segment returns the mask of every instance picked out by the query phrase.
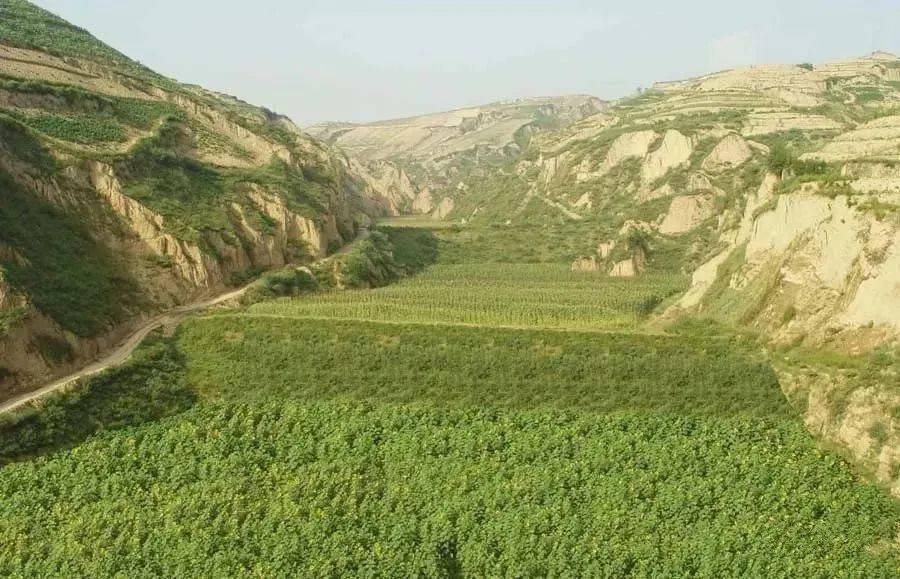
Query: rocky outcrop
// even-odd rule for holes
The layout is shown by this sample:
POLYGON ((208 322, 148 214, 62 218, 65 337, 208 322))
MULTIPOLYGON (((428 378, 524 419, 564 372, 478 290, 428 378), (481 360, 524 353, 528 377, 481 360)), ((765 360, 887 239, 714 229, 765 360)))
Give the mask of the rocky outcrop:
POLYGON ((455 203, 452 197, 446 197, 437 205, 432 214, 433 219, 438 220, 442 220, 449 216, 455 207, 455 203))
POLYGON ((645 270, 646 266, 647 257, 643 248, 639 247, 635 247, 632 251, 632 255, 627 259, 616 262, 609 274, 612 277, 617 277, 628 278, 637 276, 645 270))
POLYGON ((656 132, 649 130, 628 133, 620 136, 614 140, 598 170, 591 171, 591 163, 589 157, 580 167, 576 177, 579 182, 603 176, 626 159, 633 158, 638 158, 642 159, 646 156, 651 145, 660 137, 656 132))
POLYGON ((804 421, 810 431, 843 451, 851 461, 864 466, 895 497, 900 498, 900 431, 892 410, 900 407, 900 396, 890 376, 868 376, 864 381, 850 373, 830 368, 800 368, 780 362, 776 368, 782 388, 787 396, 798 408, 805 408, 804 421))
MULTIPOLYGON (((286 163, 292 163, 293 159, 290 151, 286 146, 259 135, 235 122, 219 111, 185 95, 156 89, 156 95, 175 104, 192 118, 208 127, 215 133, 231 140, 251 155, 254 166, 268 163, 272 158, 276 158, 286 163)), ((227 166, 247 166, 247 162, 229 157, 227 162, 222 163, 220 158, 209 159, 216 164, 223 164, 227 166)))
POLYGON ((426 187, 419 192, 413 202, 412 207, 413 213, 420 214, 430 214, 434 209, 434 203, 430 189, 426 187))
POLYGON ((607 259, 611 254, 616 247, 618 243, 614 240, 611 241, 600 243, 597 248, 597 252, 598 256, 602 259, 607 259))
POLYGON ((600 267, 597 257, 591 256, 578 258, 571 264, 571 270, 574 272, 594 272, 599 271, 600 267))
POLYGON ((781 196, 771 209, 766 210, 775 176, 768 176, 757 196, 748 203, 740 227, 725 238, 730 240, 729 247, 695 271, 692 287, 680 301, 681 308, 713 306, 719 296, 706 294, 718 279, 724 281, 733 302, 744 304, 740 321, 764 329, 776 343, 792 343, 798 340, 815 345, 840 342, 848 349, 865 350, 900 334, 900 224, 896 217, 884 220, 854 205, 844 195, 831 198, 816 194, 813 186, 803 192, 781 196), (734 263, 730 268, 722 268, 729 261, 734 263))
POLYGON ((672 169, 685 165, 689 160, 693 151, 693 144, 690 138, 675 130, 668 130, 665 135, 659 147, 647 156, 642 167, 642 183, 649 185, 667 173, 672 169))
POLYGON ((633 258, 629 258, 615 263, 609 274, 612 277, 628 278, 635 277, 638 272, 633 258))
POLYGON ((222 279, 222 273, 218 263, 203 252, 197 245, 184 242, 163 231, 164 222, 163 218, 124 194, 120 183, 111 166, 96 161, 88 162, 91 182, 96 190, 139 238, 157 255, 171 258, 182 278, 195 287, 209 287, 222 279))
POLYGON ((660 233, 668 235, 675 235, 690 232, 714 214, 714 199, 709 195, 692 195, 679 197, 673 200, 659 228, 660 233))
POLYGON ((395 216, 410 210, 420 213, 429 213, 431 209, 424 211, 420 210, 428 197, 419 198, 420 192, 408 175, 403 169, 387 161, 375 161, 364 164, 354 159, 350 159, 350 166, 354 173, 362 178, 368 187, 367 196, 379 206, 385 214, 395 216))
POLYGON ((570 156, 567 151, 555 156, 544 158, 542 154, 538 161, 538 165, 540 168, 539 182, 545 185, 550 184, 559 172, 564 169, 570 156))
POLYGON ((734 134, 730 134, 720 141, 709 155, 705 159, 702 166, 704 170, 711 172, 719 172, 738 167, 742 165, 750 159, 753 154, 752 150, 746 141, 738 135, 734 134))
POLYGON ((333 237, 329 238, 323 228, 314 221, 308 218, 300 216, 288 209, 281 197, 270 193, 258 186, 252 186, 249 192, 249 196, 256 206, 275 223, 275 230, 270 234, 276 247, 281 254, 273 257, 269 265, 282 265, 285 259, 284 255, 289 245, 299 242, 303 243, 309 250, 313 257, 320 258, 326 255, 330 241, 339 241, 333 237))

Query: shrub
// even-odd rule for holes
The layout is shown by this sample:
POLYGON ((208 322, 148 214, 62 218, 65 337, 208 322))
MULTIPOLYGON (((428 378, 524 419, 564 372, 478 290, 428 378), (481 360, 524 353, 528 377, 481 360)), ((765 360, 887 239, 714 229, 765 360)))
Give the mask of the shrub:
POLYGON ((242 304, 247 305, 278 297, 293 297, 318 290, 319 286, 317 279, 305 268, 289 268, 278 271, 267 273, 251 286, 241 299, 242 304))

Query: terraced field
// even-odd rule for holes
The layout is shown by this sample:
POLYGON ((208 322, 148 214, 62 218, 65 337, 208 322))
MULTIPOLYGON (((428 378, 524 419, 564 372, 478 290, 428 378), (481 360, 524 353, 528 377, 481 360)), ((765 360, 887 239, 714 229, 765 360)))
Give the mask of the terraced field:
POLYGON ((634 328, 663 300, 685 289, 687 281, 682 275, 657 275, 636 279, 611 278, 599 272, 589 273, 572 272, 568 266, 561 264, 469 264, 465 265, 438 265, 421 275, 396 285, 373 291, 324 293, 290 300, 279 300, 258 304, 249 309, 249 316, 279 316, 301 319, 332 319, 502 327, 607 330, 634 328))

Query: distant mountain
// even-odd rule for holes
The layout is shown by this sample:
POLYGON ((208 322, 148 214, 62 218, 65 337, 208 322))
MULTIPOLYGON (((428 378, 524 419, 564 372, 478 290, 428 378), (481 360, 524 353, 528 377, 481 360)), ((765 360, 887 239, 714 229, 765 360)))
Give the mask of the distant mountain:
POLYGON ((900 59, 884 52, 863 58, 829 63, 755 67, 726 71, 689 80, 660 83, 641 94, 607 104, 585 97, 507 103, 409 119, 362 125, 331 125, 314 128, 314 133, 344 149, 360 163, 390 162, 403 167, 411 190, 421 193, 406 210, 467 223, 473 230, 527 232, 535 247, 553 246, 563 236, 580 251, 569 256, 576 269, 599 269, 617 276, 636 275, 645 270, 692 273, 694 286, 670 311, 700 312, 726 322, 756 327, 778 343, 829 344, 840 349, 867 350, 897 338, 900 325, 900 59))
POLYGON ((561 128, 603 110, 606 104, 595 97, 577 95, 571 96, 520 99, 408 118, 361 124, 343 123, 325 123, 306 128, 309 133, 344 150, 374 176, 373 184, 391 192, 385 204, 387 212, 445 213, 448 209, 448 204, 441 205, 441 191, 457 178, 479 164, 502 161, 517 157, 529 144, 534 136, 542 132, 561 128))

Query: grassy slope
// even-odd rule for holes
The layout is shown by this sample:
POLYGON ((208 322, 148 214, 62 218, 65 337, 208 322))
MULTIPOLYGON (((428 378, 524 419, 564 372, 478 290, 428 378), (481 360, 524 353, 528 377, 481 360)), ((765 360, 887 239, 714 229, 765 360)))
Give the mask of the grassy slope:
POLYGON ((43 312, 60 323, 62 327, 82 336, 97 335, 125 317, 129 308, 139 304, 142 296, 134 283, 124 275, 118 257, 94 239, 87 224, 77 216, 62 211, 40 200, 14 183, 8 175, 0 171, 0 187, 4 192, 0 205, 0 242, 15 251, 17 256, 7 255, 0 259, 0 267, 9 283, 26 291, 35 305, 43 312))
POLYGON ((25 0, 0 0, 0 41, 19 47, 41 50, 62 57, 81 57, 112 64, 121 69, 123 73, 161 84, 171 84, 167 80, 96 39, 88 32, 25 0))
MULTIPOLYGON (((173 103, 107 96, 64 84, 0 76, 0 89, 13 94, 12 102, 29 103, 28 108, 3 108, 0 112, 0 154, 14 156, 24 172, 56 179, 67 193, 76 185, 59 176, 67 164, 79 165, 81 158, 99 159, 114 166, 127 194, 163 216, 165 230, 180 239, 197 244, 214 256, 218 254, 209 234, 216 234, 228 245, 247 248, 257 240, 243 238, 233 207, 239 204, 251 227, 264 234, 274 232, 275 224, 248 196, 249 188, 257 185, 277 196, 295 213, 316 220, 328 210, 329 200, 341 186, 330 167, 311 164, 289 166, 277 160, 266 166, 247 169, 228 169, 195 160, 199 149, 241 149, 236 143, 192 120, 173 103), (145 136, 127 152, 105 146, 145 136), (56 161, 49 151, 60 153, 56 161)), ((96 336, 142 306, 135 280, 105 245, 123 234, 115 217, 98 224, 93 208, 78 212, 70 206, 57 211, 20 190, 0 199, 0 218, 8 225, 0 229, 0 241, 25 259, 14 259, 13 253, 1 253, 7 281, 34 300, 35 305, 64 328, 82 336, 96 336)), ((116 74, 129 77, 124 83, 146 88, 148 83, 181 94, 217 110, 239 125, 293 148, 297 139, 262 110, 235 100, 217 98, 164 79, 117 52, 84 31, 25 1, 0 0, 0 42, 37 49, 59 56, 91 59, 116 74)), ((300 242, 286 250, 286 258, 303 262, 309 251, 300 242)), ((82 191, 73 191, 73 196, 91 203, 82 191)), ((256 272, 255 268, 236 273, 236 278, 256 272)), ((160 258, 158 267, 168 267, 171 261, 160 258)))

